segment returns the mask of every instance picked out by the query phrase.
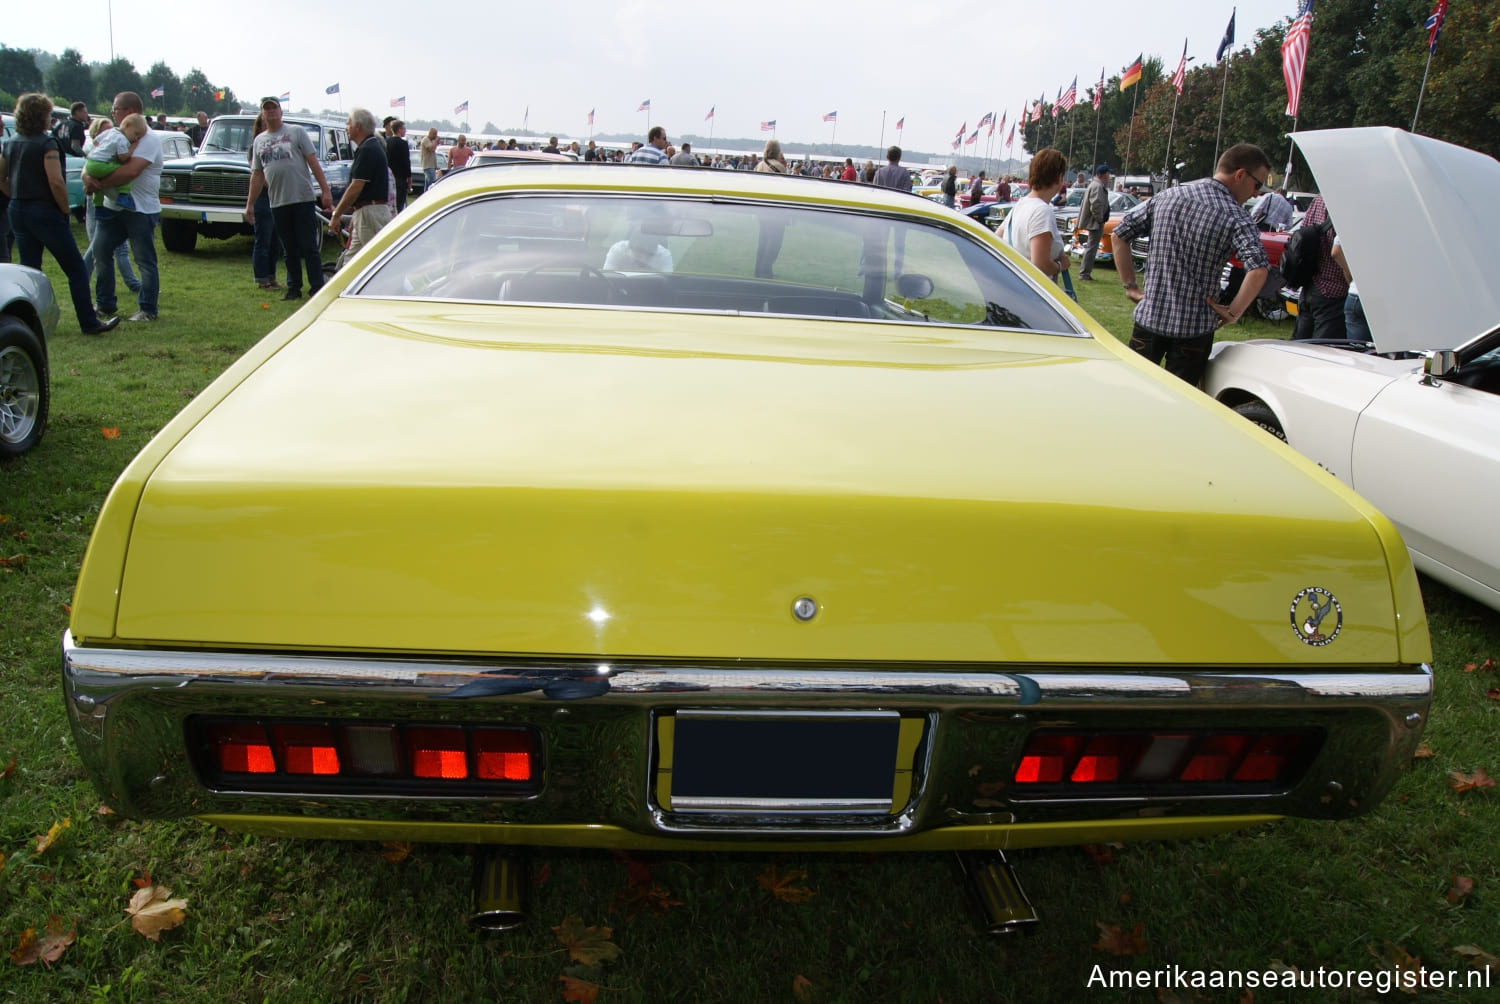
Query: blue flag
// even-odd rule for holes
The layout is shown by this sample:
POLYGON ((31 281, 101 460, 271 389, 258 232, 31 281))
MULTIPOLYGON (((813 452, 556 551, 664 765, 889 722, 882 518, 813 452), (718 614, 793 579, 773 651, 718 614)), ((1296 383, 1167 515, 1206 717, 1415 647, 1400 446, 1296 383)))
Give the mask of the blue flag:
POLYGON ((1225 33, 1217 51, 1216 57, 1216 61, 1222 61, 1227 51, 1233 46, 1235 38, 1235 20, 1237 9, 1232 13, 1225 33))

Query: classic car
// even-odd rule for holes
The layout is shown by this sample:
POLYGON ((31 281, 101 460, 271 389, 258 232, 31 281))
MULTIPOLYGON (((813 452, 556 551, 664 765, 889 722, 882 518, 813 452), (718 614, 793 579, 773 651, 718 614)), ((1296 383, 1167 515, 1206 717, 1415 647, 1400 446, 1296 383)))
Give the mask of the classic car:
POLYGON ((1320 186, 1358 288, 1373 341, 1253 341, 1217 345, 1205 379, 1207 392, 1302 453, 1371 501, 1398 526, 1418 570, 1493 607, 1500 608, 1500 538, 1492 508, 1500 494, 1500 294, 1488 273, 1487 250, 1500 220, 1500 209, 1487 200, 1465 197, 1500 183, 1500 164, 1486 155, 1392 128, 1299 132, 1294 136, 1320 186), (1377 182, 1361 166, 1374 162, 1390 165, 1377 182), (1401 254, 1391 253, 1390 233, 1402 233, 1401 254))
POLYGON ((48 278, 40 271, 20 265, 0 263, 0 460, 16 457, 35 446, 45 432, 50 400, 48 342, 56 330, 59 318, 59 307, 48 278))
MULTIPOLYGON (((191 253, 199 236, 217 239, 253 234, 253 227, 244 221, 244 210, 250 182, 250 152, 255 115, 221 115, 212 120, 196 156, 165 162, 160 183, 162 243, 168 251, 191 253)), ((284 123, 304 128, 316 151, 336 203, 347 185, 353 152, 343 123, 285 115, 284 123)))
MULTIPOLYGON (((1088 231, 1075 228, 1085 189, 1072 188, 1067 191, 1064 207, 1058 211, 1060 231, 1071 236, 1066 250, 1081 257, 1087 248, 1088 231)), ((1096 263, 1113 263, 1111 236, 1115 227, 1126 212, 1138 205, 1142 200, 1125 191, 1110 191, 1108 195, 1111 216, 1104 224, 1102 237, 1095 256, 1096 263)), ((1145 261, 1149 245, 1144 238, 1132 244, 1132 254, 1138 263, 1145 261)))
POLYGON ((479 923, 501 926, 520 911, 495 889, 520 846, 833 851, 963 850, 989 883, 1005 873, 993 849, 1215 833, 1289 815, 1333 819, 1370 811, 1416 748, 1431 696, 1430 647, 1415 574, 1394 527, 1354 493, 1121 344, 985 229, 942 207, 886 189, 742 172, 524 163, 455 173, 390 223, 306 304, 188 404, 128 466, 103 506, 80 574, 63 651, 65 701, 84 764, 112 808, 132 818, 198 817, 237 831, 294 836, 480 843, 479 923))
MULTIPOLYGON (((425 172, 421 165, 421 151, 415 147, 410 151, 411 171, 411 189, 409 194, 410 198, 415 198, 423 193, 426 189, 425 172)), ((439 175, 446 170, 447 164, 446 154, 438 153, 436 157, 439 175)))

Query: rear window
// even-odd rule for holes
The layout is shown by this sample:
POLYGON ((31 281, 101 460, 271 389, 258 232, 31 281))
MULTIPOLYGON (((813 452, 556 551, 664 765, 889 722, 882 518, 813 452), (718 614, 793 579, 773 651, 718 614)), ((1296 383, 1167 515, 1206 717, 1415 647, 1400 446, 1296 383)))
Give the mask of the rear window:
POLYGON ((458 206, 428 224, 381 264, 356 292, 363 296, 765 314, 995 326, 1079 334, 1073 322, 998 254, 965 234, 917 220, 823 208, 717 201, 609 196, 516 195, 477 199, 458 206))

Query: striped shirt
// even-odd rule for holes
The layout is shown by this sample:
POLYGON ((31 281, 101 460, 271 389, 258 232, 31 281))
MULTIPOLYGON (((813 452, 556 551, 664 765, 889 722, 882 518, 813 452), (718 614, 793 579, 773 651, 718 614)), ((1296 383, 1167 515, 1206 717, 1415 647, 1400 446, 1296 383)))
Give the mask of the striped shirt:
POLYGON ((669 165, 669 160, 665 152, 650 143, 644 145, 629 155, 626 159, 627 163, 658 166, 669 165))
POLYGON ((1174 338, 1192 338, 1215 332, 1220 320, 1205 298, 1218 296, 1222 270, 1232 251, 1249 271, 1269 266, 1259 230, 1225 185, 1210 177, 1166 190, 1127 212, 1113 234, 1129 243, 1139 236, 1151 236, 1143 299, 1133 313, 1135 323, 1153 333, 1174 338))

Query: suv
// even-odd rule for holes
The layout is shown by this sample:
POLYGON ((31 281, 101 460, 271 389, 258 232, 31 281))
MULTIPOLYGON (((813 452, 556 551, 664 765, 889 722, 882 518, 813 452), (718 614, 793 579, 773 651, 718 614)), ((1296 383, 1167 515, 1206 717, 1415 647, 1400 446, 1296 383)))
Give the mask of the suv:
MULTIPOLYGON (((250 179, 250 151, 255 115, 221 115, 212 121, 196 156, 165 162, 160 185, 161 233, 164 246, 170 251, 187 253, 194 249, 198 235, 220 239, 253 234, 253 228, 243 220, 250 179)), ((333 201, 337 202, 348 182, 353 150, 343 124, 286 115, 284 123, 304 128, 323 165, 333 201)))

